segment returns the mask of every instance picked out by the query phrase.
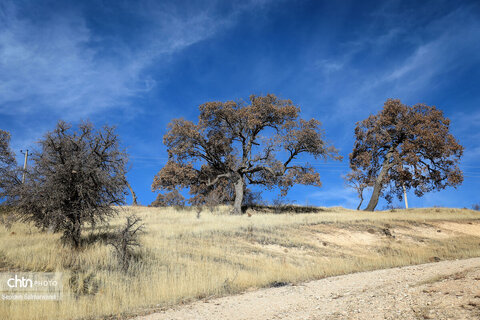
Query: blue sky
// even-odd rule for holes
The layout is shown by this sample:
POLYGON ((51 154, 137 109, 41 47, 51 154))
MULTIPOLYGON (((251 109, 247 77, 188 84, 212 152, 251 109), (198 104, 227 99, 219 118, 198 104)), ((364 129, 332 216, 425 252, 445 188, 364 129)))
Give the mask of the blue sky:
MULTIPOLYGON (((465 175, 465 182, 458 188, 428 194, 421 198, 409 195, 409 205, 416 207, 434 206, 467 207, 479 202, 480 176, 480 4, 474 1, 275 1, 261 0, 239 1, 45 1, 0 0, 0 127, 12 134, 12 147, 20 158, 20 149, 32 149, 38 139, 61 119, 74 123, 86 118, 98 125, 115 125, 131 157, 130 180, 142 204, 149 204, 155 197, 150 188, 153 177, 166 161, 166 151, 161 141, 169 121, 179 116, 196 121, 199 105, 208 101, 222 101, 246 98, 251 94, 272 93, 291 100, 301 108, 303 117, 320 119, 328 137, 345 158, 343 162, 315 162, 324 185, 320 188, 298 186, 291 190, 287 199, 316 205, 356 207, 357 199, 355 192, 344 188, 341 175, 348 172, 348 156, 353 146, 353 131, 355 123, 380 110, 386 98, 398 98, 407 104, 423 103, 438 106, 452 121, 451 130, 465 148, 462 165, 465 175)), ((265 192, 266 199, 274 196, 265 192)))

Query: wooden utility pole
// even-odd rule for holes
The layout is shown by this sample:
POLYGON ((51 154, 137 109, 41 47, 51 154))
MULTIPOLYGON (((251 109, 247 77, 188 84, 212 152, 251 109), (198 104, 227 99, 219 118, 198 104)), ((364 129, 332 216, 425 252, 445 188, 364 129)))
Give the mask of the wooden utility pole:
POLYGON ((408 203, 406 189, 404 184, 402 184, 403 188, 404 197, 405 203, 405 208, 408 209, 408 203))
POLYGON ((25 155, 24 165, 23 170, 22 180, 22 184, 25 183, 25 176, 27 167, 28 155, 28 149, 27 149, 24 154, 23 150, 20 151, 21 153, 25 155))

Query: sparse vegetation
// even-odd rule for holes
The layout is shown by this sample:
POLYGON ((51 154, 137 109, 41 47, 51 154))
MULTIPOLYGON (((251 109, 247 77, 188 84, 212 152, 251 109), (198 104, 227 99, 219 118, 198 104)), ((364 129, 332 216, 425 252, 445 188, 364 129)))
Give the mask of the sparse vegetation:
POLYGON ((114 235, 113 239, 108 243, 114 247, 121 267, 124 272, 128 271, 131 262, 134 257, 135 249, 137 247, 141 247, 139 237, 144 231, 145 226, 140 218, 134 215, 126 216, 126 221, 125 225, 120 228, 114 235))
POLYGON ((80 250, 74 251, 61 245, 59 234, 44 233, 28 224, 14 222, 9 230, 0 226, 0 269, 31 271, 55 271, 64 273, 64 299, 59 302, 43 302, 40 308, 37 302, 3 301, 0 305, 0 318, 13 320, 26 319, 65 319, 106 317, 112 315, 145 312, 192 300, 235 293, 250 288, 275 286, 359 271, 377 269, 428 262, 436 257, 442 260, 480 256, 480 213, 472 210, 438 208, 439 212, 428 209, 399 210, 373 213, 337 208, 318 208, 307 213, 296 213, 293 206, 289 214, 274 214, 274 208, 251 208, 256 212, 251 217, 229 215, 230 207, 218 207, 213 214, 207 209, 198 220, 195 210, 178 211, 172 208, 149 208, 136 206, 124 210, 107 225, 98 225, 92 231, 87 223, 85 230, 94 241, 80 250), (125 230, 125 217, 133 213, 143 220, 145 231, 138 239, 143 245, 135 251, 143 259, 132 259, 126 274, 113 247, 107 244, 121 227, 125 230))

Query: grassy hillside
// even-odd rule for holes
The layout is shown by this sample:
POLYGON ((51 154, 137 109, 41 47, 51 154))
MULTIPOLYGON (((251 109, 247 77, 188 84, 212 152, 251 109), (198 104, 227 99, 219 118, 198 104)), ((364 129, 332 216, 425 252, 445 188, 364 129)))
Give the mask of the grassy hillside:
POLYGON ((0 270, 5 271, 56 271, 64 273, 64 299, 59 302, 39 302, 1 301, 0 306, 0 319, 66 319, 107 317, 113 315, 148 312, 183 302, 239 292, 252 288, 280 285, 284 283, 297 282, 353 272, 441 260, 480 256, 480 212, 463 209, 444 209, 440 208, 386 211, 371 213, 360 212, 339 208, 320 209, 318 213, 284 214, 253 212, 252 216, 229 216, 227 208, 218 208, 213 212, 202 212, 198 220, 195 211, 139 207, 127 208, 108 226, 85 231, 84 238, 97 239, 78 253, 61 245, 58 234, 42 233, 32 226, 16 223, 9 228, 0 225, 0 270), (101 240, 108 238, 109 233, 124 222, 124 216, 133 213, 139 215, 146 225, 146 232, 141 238, 143 246, 128 274, 122 272, 112 248, 101 240))

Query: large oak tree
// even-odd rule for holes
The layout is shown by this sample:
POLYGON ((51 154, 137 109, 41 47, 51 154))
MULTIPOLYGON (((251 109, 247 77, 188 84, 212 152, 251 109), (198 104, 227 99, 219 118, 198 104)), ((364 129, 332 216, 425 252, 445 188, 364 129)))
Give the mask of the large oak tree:
POLYGON ((434 190, 440 190, 450 186, 456 187, 463 182, 463 175, 458 165, 463 152, 463 148, 450 132, 450 120, 444 117, 443 113, 435 107, 422 104, 418 104, 411 107, 403 104, 398 100, 388 99, 379 113, 357 123, 355 130, 356 139, 353 151, 350 155, 350 166, 363 183, 373 186, 373 192, 370 200, 365 210, 373 212, 382 194, 389 202, 395 194, 401 200, 403 196, 403 189, 412 189, 417 196, 421 196, 425 193, 434 190))
POLYGON ((168 149, 169 160, 155 177, 152 186, 153 190, 171 191, 176 189, 189 188, 193 198, 192 202, 206 201, 214 195, 218 202, 234 197, 233 213, 240 214, 247 184, 261 185, 268 188, 279 187, 282 194, 286 194, 290 187, 297 184, 321 186, 320 176, 311 165, 297 158, 303 154, 309 154, 316 158, 330 158, 341 159, 335 148, 327 143, 319 121, 315 119, 305 120, 299 118, 300 109, 289 100, 278 99, 275 95, 270 94, 265 96, 250 96, 249 104, 242 101, 208 102, 200 106, 200 116, 197 124, 184 119, 175 119, 170 123, 168 132, 164 137, 164 142, 168 149))

